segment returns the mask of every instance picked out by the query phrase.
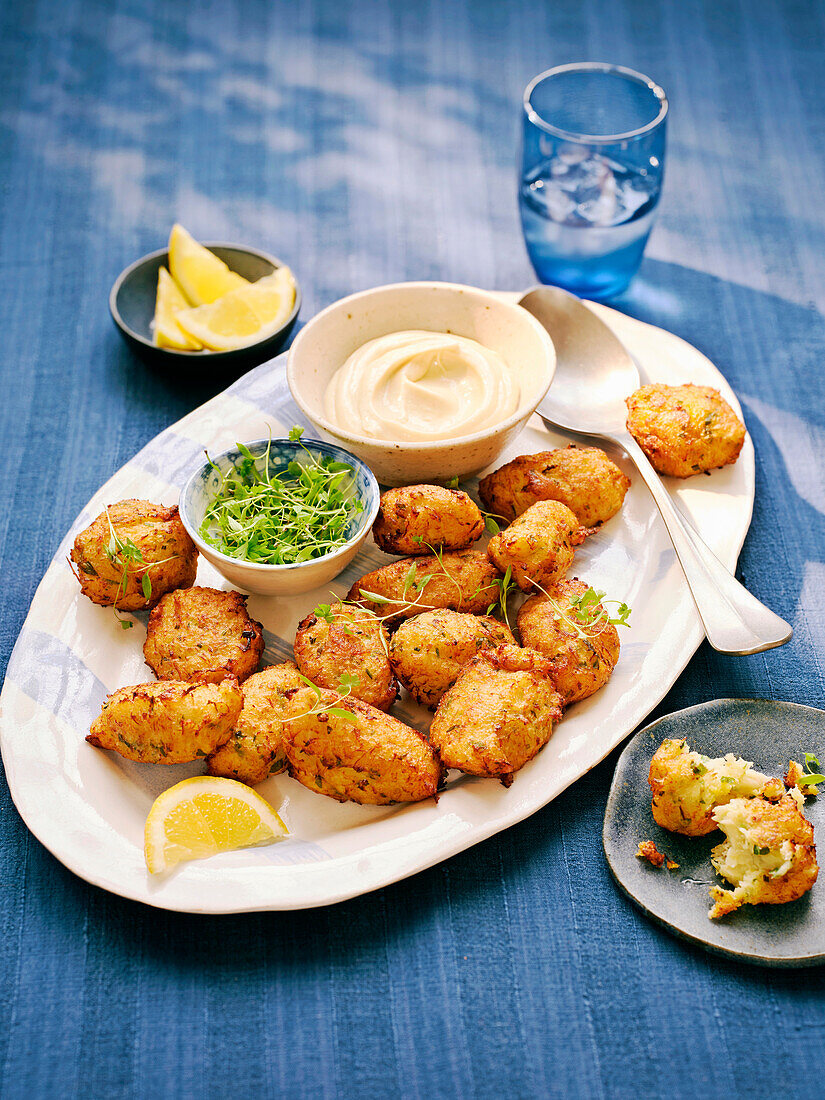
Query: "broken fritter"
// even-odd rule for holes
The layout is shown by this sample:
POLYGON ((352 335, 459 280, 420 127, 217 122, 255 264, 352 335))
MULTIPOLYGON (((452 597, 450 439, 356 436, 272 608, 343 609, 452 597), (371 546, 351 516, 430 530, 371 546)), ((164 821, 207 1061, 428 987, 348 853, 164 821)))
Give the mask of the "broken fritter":
POLYGON ((735 888, 731 890, 716 886, 711 889, 714 905, 708 914, 711 919, 722 918, 745 904, 784 904, 798 899, 812 888, 818 876, 813 826, 804 816, 801 809, 802 795, 791 792, 774 799, 764 797, 736 798, 713 810, 714 825, 722 830, 726 839, 713 849, 711 858, 716 872, 735 888))
POLYGON ((752 764, 730 753, 721 758, 711 758, 691 750, 685 740, 666 739, 658 748, 651 761, 648 780, 652 793, 652 813, 657 824, 670 831, 689 836, 704 836, 718 828, 713 810, 738 797, 754 795, 765 787, 768 777, 754 770, 752 764))

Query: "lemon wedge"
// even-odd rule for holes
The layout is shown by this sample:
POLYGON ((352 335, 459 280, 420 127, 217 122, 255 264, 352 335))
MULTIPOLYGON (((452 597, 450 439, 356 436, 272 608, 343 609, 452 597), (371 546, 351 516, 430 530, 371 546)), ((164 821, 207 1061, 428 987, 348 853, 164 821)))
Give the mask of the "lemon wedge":
POLYGON ((231 291, 212 303, 181 311, 176 319, 185 332, 211 350, 230 350, 250 345, 266 338, 279 330, 290 315, 295 301, 295 283, 290 269, 284 265, 270 275, 231 291))
POLYGON ((154 341, 157 346, 182 350, 202 350, 202 343, 190 336, 181 329, 176 319, 177 313, 189 307, 189 303, 164 266, 159 271, 153 329, 154 341))
POLYGON ((168 247, 169 268, 173 277, 191 306, 199 306, 213 302, 233 289, 248 285, 248 281, 232 270, 211 251, 199 243, 179 224, 174 224, 170 235, 168 247))
POLYGON ((147 869, 154 874, 164 872, 179 862, 205 858, 220 852, 271 843, 288 833, 284 823, 272 807, 249 787, 235 780, 206 776, 199 776, 184 780, 162 793, 154 802, 145 825, 144 846, 147 869))

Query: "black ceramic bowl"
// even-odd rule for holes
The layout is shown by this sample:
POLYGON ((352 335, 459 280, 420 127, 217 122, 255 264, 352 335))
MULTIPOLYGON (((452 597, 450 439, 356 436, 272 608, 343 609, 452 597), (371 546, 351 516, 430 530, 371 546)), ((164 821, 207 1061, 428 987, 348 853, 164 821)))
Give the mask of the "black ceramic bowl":
MULTIPOLYGON (((295 302, 289 317, 279 330, 257 343, 230 351, 189 352, 159 347, 154 343, 151 325, 154 315, 159 267, 168 265, 168 252, 164 249, 148 254, 129 266, 119 275, 110 292, 109 305, 113 320, 127 343, 142 359, 153 366, 179 371, 191 368, 199 372, 216 370, 236 374, 249 369, 273 357, 282 347, 296 322, 301 304, 301 292, 296 280, 295 302)), ((208 247, 233 270, 251 282, 269 274, 284 264, 276 257, 258 250, 225 243, 205 243, 208 247)))

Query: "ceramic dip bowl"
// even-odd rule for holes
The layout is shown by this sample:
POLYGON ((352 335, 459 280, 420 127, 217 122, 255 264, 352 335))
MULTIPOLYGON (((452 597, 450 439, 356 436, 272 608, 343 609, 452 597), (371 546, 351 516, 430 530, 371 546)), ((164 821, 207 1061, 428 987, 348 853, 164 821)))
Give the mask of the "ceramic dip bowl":
POLYGON ((288 382, 294 401, 320 433, 363 459, 383 484, 399 485, 469 476, 489 466, 520 432, 551 384, 555 368, 555 349, 547 331, 529 313, 505 297, 471 287, 437 282, 416 282, 387 285, 358 293, 337 301, 314 317, 301 331, 290 349, 287 367, 288 382), (521 395, 515 412, 481 431, 451 440, 399 442, 372 439, 349 431, 346 425, 332 423, 325 415, 325 393, 334 373, 354 351, 375 338, 406 330, 422 330, 468 337, 499 354, 506 364, 519 374, 521 395))

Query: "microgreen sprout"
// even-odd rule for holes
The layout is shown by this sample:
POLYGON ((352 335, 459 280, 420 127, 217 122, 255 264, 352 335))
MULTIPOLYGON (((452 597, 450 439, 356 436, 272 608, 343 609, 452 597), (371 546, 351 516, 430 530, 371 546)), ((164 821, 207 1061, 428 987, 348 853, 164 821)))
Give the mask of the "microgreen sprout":
POLYGON ((316 695, 316 705, 309 710, 295 716, 296 719, 319 714, 328 714, 346 719, 352 722, 356 722, 356 717, 350 710, 336 706, 352 694, 354 688, 360 684, 359 676, 345 672, 340 674, 338 684, 338 695, 331 705, 324 705, 321 700, 322 693, 320 688, 308 678, 299 673, 300 678, 316 695))
POLYGON ((813 753, 805 752, 805 760, 804 769, 800 778, 800 784, 806 786, 815 786, 825 782, 825 776, 822 772, 820 762, 813 753))
MULTIPOLYGON (((201 537, 225 555, 260 564, 295 564, 322 557, 348 542, 347 528, 353 516, 363 511, 363 503, 354 497, 353 466, 329 457, 317 458, 301 443, 307 457, 302 463, 292 460, 282 472, 271 474, 269 468, 271 437, 265 452, 258 460, 241 442, 236 445, 242 457, 232 472, 225 474, 207 457, 220 479, 220 489, 209 505, 200 528, 201 537)), ((303 428, 293 427, 289 433, 289 439, 300 444, 303 428)))
MULTIPOLYGON (((507 518, 498 514, 486 512, 484 509, 479 509, 484 518, 486 531, 491 535, 495 535, 499 533, 501 527, 497 521, 507 518)), ((459 476, 456 475, 447 481, 445 487, 449 489, 455 489, 459 488, 459 476)))
POLYGON ((556 616, 569 626, 577 636, 584 640, 589 640, 599 635, 608 625, 630 627, 629 618, 632 610, 626 603, 614 600, 604 600, 605 592, 589 587, 579 596, 571 602, 567 610, 556 600, 536 581, 531 581, 549 602, 556 616), (611 615, 607 609, 606 604, 618 604, 616 615, 611 615))
POLYGON ((487 610, 487 615, 491 615, 496 608, 500 608, 506 625, 510 628, 508 609, 508 599, 510 594, 516 586, 515 582, 512 579, 512 569, 509 564, 503 577, 495 579, 492 584, 498 588, 499 592, 498 598, 490 604, 487 610))
POLYGON ((141 590, 147 602, 152 598, 152 585, 148 570, 173 559, 174 554, 160 561, 144 564, 143 551, 129 538, 120 536, 112 523, 107 505, 105 511, 110 533, 110 537, 103 553, 115 567, 122 569, 116 591, 113 607, 113 612, 122 629, 130 629, 133 625, 132 621, 119 615, 117 603, 126 593, 130 573, 140 575, 141 590))

